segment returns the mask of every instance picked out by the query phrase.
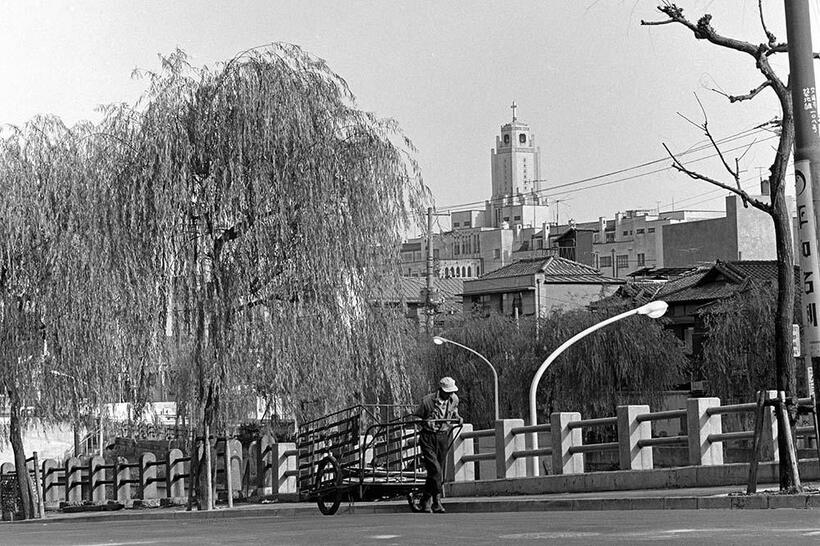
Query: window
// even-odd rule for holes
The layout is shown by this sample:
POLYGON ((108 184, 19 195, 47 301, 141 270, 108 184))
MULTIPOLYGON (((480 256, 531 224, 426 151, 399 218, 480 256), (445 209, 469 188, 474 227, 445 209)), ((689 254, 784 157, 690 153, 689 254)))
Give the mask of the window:
POLYGON ((454 222, 453 225, 454 228, 460 227, 460 223, 458 222, 454 222))
POLYGON ((494 258, 496 259, 500 259, 501 255, 501 253, 500 249, 494 249, 494 258))
POLYGON ((606 242, 614 242, 615 238, 614 232, 606 232, 605 236, 606 242))
POLYGON ((623 232, 623 236, 627 236, 629 235, 629 231, 628 230, 624 230, 623 232))
POLYGON ((653 227, 648 228, 648 233, 653 233, 655 232, 655 228, 653 227))
POLYGON ((616 266, 619 270, 628 268, 629 259, 628 255, 617 255, 616 258, 616 266))
POLYGON ((526 135, 522 133, 523 134, 519 134, 519 142, 523 144, 526 143, 526 135))
POLYGON ((471 227, 471 220, 467 220, 463 223, 463 227, 471 227))
POLYGON ((645 254, 643 253, 638 253, 637 256, 637 265, 641 267, 646 265, 645 264, 645 254))
POLYGON ((645 230, 642 228, 636 230, 636 234, 644 234, 645 230))
POLYGON ((453 255, 459 255, 459 242, 457 241, 453 243, 453 255))
POLYGON ((601 256, 599 259, 599 268, 607 268, 612 267, 612 260, 611 256, 601 256))
POLYGON ((471 266, 468 266, 467 271, 467 277, 472 277, 472 270, 471 266))
POLYGON ((514 221, 519 221, 521 220, 521 216, 520 215, 516 215, 515 217, 514 215, 514 221))
POLYGON ((503 138, 504 144, 509 144, 510 140, 510 136, 507 134, 505 134, 503 138))

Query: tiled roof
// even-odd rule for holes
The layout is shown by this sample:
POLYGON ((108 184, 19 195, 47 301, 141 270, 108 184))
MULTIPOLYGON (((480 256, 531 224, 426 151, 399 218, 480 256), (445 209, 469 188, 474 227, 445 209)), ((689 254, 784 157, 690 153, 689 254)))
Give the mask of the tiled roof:
POLYGON ((605 277, 593 267, 556 256, 551 257, 520 260, 481 276, 478 280, 489 280, 532 275, 539 273, 544 273, 546 283, 564 284, 568 283, 623 284, 624 280, 605 277))
MULTIPOLYGON (((421 294, 421 290, 426 287, 426 279, 419 277, 402 277, 400 282, 403 299, 410 303, 422 303, 421 294)), ((449 278, 445 279, 433 278, 433 284, 434 288, 438 288, 447 301, 456 301, 461 302, 461 294, 463 290, 463 283, 462 279, 456 278, 449 278)))
POLYGON ((668 302, 697 301, 706 301, 724 298, 734 295, 740 288, 751 282, 776 282, 777 274, 777 261, 739 261, 727 262, 717 261, 712 267, 695 271, 689 274, 667 282, 658 293, 657 298, 668 302))

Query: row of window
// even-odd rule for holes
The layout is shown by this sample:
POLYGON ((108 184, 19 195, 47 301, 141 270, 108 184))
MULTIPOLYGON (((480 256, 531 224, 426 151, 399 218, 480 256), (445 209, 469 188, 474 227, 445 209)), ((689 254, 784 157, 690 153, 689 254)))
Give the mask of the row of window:
MULTIPOLYGON (((646 233, 654 233, 656 229, 657 228, 651 227, 650 228, 646 228, 646 232, 644 228, 640 228, 635 230, 635 234, 639 234, 638 235, 646 233)), ((632 235, 632 231, 630 230, 624 230, 623 232, 623 236, 627 236, 632 235)), ((609 240, 609 238, 606 239, 609 240)))
MULTIPOLYGON (((615 263, 617 268, 621 270, 629 268, 629 255, 616 255, 615 263)), ((612 256, 599 256, 599 269, 608 268, 612 267, 612 256)), ((646 260, 645 253, 637 253, 637 266, 641 267, 645 266, 646 260)))

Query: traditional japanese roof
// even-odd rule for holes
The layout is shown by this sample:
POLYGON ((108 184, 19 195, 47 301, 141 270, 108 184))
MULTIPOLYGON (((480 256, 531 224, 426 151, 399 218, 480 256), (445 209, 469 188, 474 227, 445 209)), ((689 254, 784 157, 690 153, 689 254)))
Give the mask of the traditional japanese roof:
MULTIPOLYGON (((426 279, 421 277, 402 277, 400 282, 401 284, 401 297, 408 303, 424 303, 422 296, 422 289, 426 287, 426 279)), ((432 282, 434 289, 438 289, 445 298, 445 303, 457 301, 460 306, 461 300, 461 293, 463 289, 463 283, 462 279, 456 278, 445 278, 447 279, 434 278, 432 282)))
POLYGON ((624 280, 607 277, 603 276, 596 268, 557 256, 519 260, 481 276, 480 281, 522 276, 529 276, 537 274, 544 274, 544 282, 550 284, 565 284, 570 283, 593 284, 624 284, 624 280))

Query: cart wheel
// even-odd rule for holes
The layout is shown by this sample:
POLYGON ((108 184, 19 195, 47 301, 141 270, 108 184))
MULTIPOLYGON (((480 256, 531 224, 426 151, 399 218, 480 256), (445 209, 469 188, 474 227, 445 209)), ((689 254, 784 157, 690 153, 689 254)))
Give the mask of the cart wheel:
POLYGON ((317 496, 317 505, 320 511, 324 515, 334 515, 340 506, 342 494, 341 486, 342 482, 342 475, 340 466, 334 458, 327 457, 320 462, 317 470, 316 477, 315 491, 317 496))
POLYGON ((410 507, 413 512, 418 513, 422 513, 421 499, 423 495, 420 491, 412 491, 407 494, 407 500, 410 507))

